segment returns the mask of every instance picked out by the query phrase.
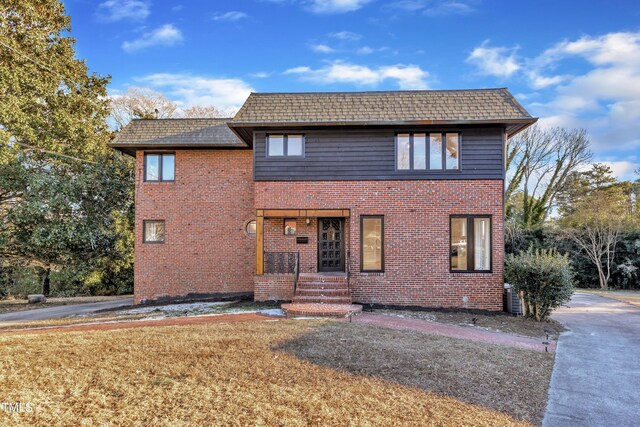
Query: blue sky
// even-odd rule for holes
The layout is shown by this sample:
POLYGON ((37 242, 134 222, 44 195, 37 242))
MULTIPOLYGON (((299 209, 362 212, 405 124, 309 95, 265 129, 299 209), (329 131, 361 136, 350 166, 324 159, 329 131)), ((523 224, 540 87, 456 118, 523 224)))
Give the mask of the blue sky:
POLYGON ((620 178, 631 179, 640 165, 640 8, 637 1, 579 1, 401 0, 397 1, 337 0, 170 1, 152 0, 65 0, 79 57, 86 59, 91 70, 112 77, 110 93, 119 94, 134 86, 153 88, 183 106, 212 104, 225 109, 238 108, 251 91, 316 91, 479 88, 484 87, 508 87, 523 105, 546 126, 585 127, 589 132, 596 161, 608 162, 620 178))

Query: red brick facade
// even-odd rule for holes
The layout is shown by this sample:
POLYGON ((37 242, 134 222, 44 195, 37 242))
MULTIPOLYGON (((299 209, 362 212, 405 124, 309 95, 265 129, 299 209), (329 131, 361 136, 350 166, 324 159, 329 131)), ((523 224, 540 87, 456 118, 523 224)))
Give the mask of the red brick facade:
MULTIPOLYGON (((312 182, 256 182, 256 208, 261 209, 350 209, 350 248, 348 240, 347 248, 351 253, 351 283, 354 302, 439 307, 456 307, 495 310, 502 310, 503 258, 503 184, 501 180, 417 180, 413 181, 334 181, 312 182), (449 268, 449 220, 451 214, 492 215, 492 261, 493 269, 491 273, 450 273, 449 268), (384 273, 360 273, 360 215, 384 215, 384 273)), ((316 272, 316 222, 305 228, 303 218, 298 221, 299 234, 309 236, 309 245, 297 245, 294 238, 282 235, 282 219, 265 219, 265 251, 301 251, 301 272, 316 272)))
POLYGON ((252 150, 176 150, 175 182, 143 182, 144 153, 137 151, 136 171, 135 295, 135 303, 166 297, 185 296, 191 294, 225 294, 241 292, 253 293, 253 278, 255 270, 255 239, 246 235, 244 229, 247 222, 255 218, 254 201, 254 185, 252 175, 252 150), (165 220, 165 242, 161 244, 143 243, 143 220, 165 220))
MULTIPOLYGON (((350 217, 345 221, 346 249, 351 255, 351 286, 354 302, 439 307, 458 307, 493 310, 502 310, 503 256, 503 182, 499 180, 451 180, 254 182, 252 175, 252 150, 177 150, 176 155, 176 182, 158 183, 143 182, 143 151, 137 152, 135 295, 135 303, 167 297, 254 292, 256 300, 291 299, 293 292, 291 275, 273 275, 255 276, 255 238, 247 236, 244 229, 247 222, 255 218, 256 209, 350 209, 350 217), (492 273, 450 273, 449 268, 449 222, 451 214, 492 215, 492 273), (360 273, 360 215, 384 215, 384 273, 360 273), (150 244, 142 242, 143 220, 166 220, 165 244, 150 244)), ((298 237, 308 237, 308 244, 296 244, 296 236, 284 236, 283 218, 264 218, 264 251, 269 252, 300 252, 301 272, 317 272, 317 218, 297 218, 298 237)))

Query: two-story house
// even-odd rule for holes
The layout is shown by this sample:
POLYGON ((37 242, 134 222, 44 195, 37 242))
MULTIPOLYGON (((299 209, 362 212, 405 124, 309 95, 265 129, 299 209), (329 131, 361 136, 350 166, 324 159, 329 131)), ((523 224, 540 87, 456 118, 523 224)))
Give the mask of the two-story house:
POLYGON ((136 158, 135 303, 166 298, 252 294, 256 300, 293 300, 299 303, 365 303, 502 310, 503 258, 503 189, 505 174, 505 148, 507 139, 536 122, 506 89, 324 93, 252 93, 233 119, 206 119, 133 120, 110 145, 136 158))

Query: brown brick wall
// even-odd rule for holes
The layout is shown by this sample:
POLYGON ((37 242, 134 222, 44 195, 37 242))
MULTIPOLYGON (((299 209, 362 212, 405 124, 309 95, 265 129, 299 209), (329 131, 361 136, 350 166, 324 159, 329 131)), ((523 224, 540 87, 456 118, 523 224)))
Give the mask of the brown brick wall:
POLYGON ((266 274, 261 276, 255 276, 254 281, 254 297, 256 301, 288 301, 292 300, 294 294, 293 275, 289 274, 285 274, 281 275, 277 274, 266 274))
POLYGON ((136 168, 135 303, 166 297, 184 296, 190 294, 214 294, 244 292, 253 292, 253 279, 255 271, 255 239, 246 235, 244 229, 246 222, 255 218, 254 199, 254 186, 252 178, 252 152, 248 150, 177 150, 176 155, 176 182, 160 183, 143 182, 143 151, 137 153, 136 168), (164 244, 142 244, 142 222, 144 220, 165 219, 166 233, 164 244))
MULTIPOLYGON (((353 299, 358 302, 439 307, 457 307, 496 310, 502 309, 503 257, 503 182, 499 180, 483 180, 415 181, 260 182, 255 183, 257 209, 288 209, 292 208, 311 209, 351 209, 351 262, 353 299), (492 214, 493 273, 488 274, 449 273, 449 218, 450 214, 492 214), (360 273, 360 215, 384 215, 385 239, 385 273, 360 273)), ((293 239, 282 235, 282 225, 268 219, 265 229, 265 250, 291 248, 286 239, 293 239)), ((304 268, 316 268, 309 263, 315 261, 315 229, 309 231, 310 242, 308 246, 314 253, 303 254, 304 268)))

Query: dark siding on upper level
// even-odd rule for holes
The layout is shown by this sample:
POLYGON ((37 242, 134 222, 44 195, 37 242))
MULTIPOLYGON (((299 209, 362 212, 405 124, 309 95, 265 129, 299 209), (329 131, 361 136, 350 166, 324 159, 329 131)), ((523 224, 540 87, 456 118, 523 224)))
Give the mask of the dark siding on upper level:
POLYGON ((382 180, 405 179, 504 179, 504 149, 503 145, 504 129, 496 127, 490 128, 422 128, 407 129, 390 128, 386 129, 311 129, 303 130, 297 129, 258 131, 254 132, 254 175, 256 181, 307 180, 382 180), (399 132, 440 132, 459 132, 461 137, 460 171, 395 171, 395 134, 399 132), (305 135, 305 158, 266 158, 265 143, 267 133, 301 133, 305 135))

